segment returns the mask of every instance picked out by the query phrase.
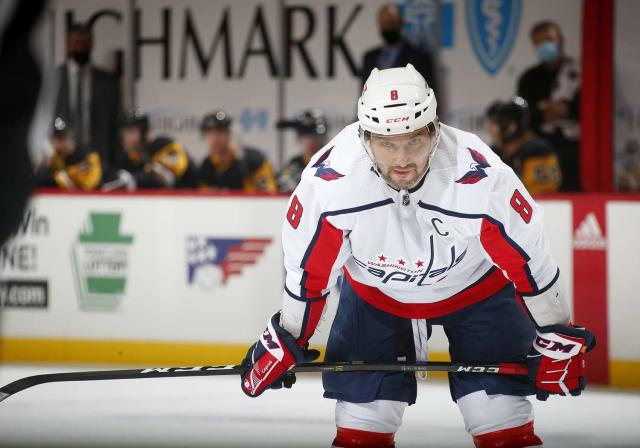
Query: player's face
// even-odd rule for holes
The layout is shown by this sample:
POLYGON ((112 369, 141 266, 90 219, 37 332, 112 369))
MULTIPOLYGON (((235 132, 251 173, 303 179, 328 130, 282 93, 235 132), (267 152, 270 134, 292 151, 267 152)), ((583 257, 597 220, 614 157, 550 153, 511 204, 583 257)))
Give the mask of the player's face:
POLYGON ((409 189, 416 185, 426 171, 430 154, 433 148, 433 138, 428 134, 427 129, 424 128, 411 133, 391 136, 386 136, 373 134, 371 140, 371 149, 375 158, 379 171, 388 183, 400 189, 409 189))
POLYGON ((130 126, 122 129, 122 140, 125 147, 130 150, 140 150, 142 145, 142 139, 141 132, 139 128, 135 126, 130 126))
POLYGON ((207 146, 209 150, 210 154, 219 154, 224 152, 229 148, 230 138, 228 130, 224 129, 210 129, 206 131, 204 135, 207 146))
POLYGON ((51 139, 51 144, 55 153, 61 157, 65 157, 73 152, 74 146, 72 140, 66 136, 54 135, 51 139))
POLYGON ((488 119, 485 122, 485 126, 487 131, 490 136, 492 144, 499 147, 502 143, 501 139, 500 130, 498 124, 492 120, 488 119))

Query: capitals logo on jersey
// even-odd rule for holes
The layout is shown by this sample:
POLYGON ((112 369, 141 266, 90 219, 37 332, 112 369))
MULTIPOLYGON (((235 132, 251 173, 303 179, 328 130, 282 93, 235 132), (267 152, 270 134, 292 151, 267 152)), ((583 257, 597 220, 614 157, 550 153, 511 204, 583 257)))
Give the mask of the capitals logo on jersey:
POLYGON ((471 170, 466 173, 459 179, 455 181, 456 183, 467 184, 474 184, 478 182, 487 176, 485 169, 491 166, 490 165, 484 156, 479 152, 471 148, 467 148, 469 151, 474 162, 471 165, 471 170))
POLYGON ((187 241, 187 275, 189 284, 197 284, 207 290, 226 285, 231 276, 240 275, 246 266, 255 264, 271 242, 272 238, 219 238, 203 236, 188 236, 187 241))
POLYGON ((345 176, 339 173, 332 168, 329 167, 329 163, 328 158, 334 147, 330 147, 325 153, 320 156, 316 162, 311 167, 316 168, 316 172, 314 175, 326 181, 336 180, 345 176))

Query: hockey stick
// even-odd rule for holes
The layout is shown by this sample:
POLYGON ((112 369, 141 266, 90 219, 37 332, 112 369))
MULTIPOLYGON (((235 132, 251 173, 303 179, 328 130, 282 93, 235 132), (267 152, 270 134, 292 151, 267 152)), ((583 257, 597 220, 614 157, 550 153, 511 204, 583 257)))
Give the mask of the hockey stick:
MULTIPOLYGON (((40 384, 56 382, 152 378, 227 375, 239 375, 246 371, 249 367, 240 365, 220 365, 216 366, 174 367, 123 370, 111 370, 45 374, 26 377, 15 381, 0 388, 0 402, 23 390, 40 384)), ((386 363, 371 363, 360 361, 350 362, 325 362, 305 363, 294 366, 290 371, 299 373, 308 372, 334 372, 367 371, 406 372, 431 371, 461 373, 484 373, 514 375, 527 375, 527 365, 506 363, 498 364, 469 364, 442 362, 386 363)))

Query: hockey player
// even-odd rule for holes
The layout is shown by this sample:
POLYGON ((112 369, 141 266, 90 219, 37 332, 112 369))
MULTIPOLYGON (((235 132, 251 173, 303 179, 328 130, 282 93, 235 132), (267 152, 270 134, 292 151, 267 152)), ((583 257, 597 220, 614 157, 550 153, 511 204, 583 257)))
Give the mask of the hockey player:
POLYGON ((134 190, 138 188, 197 188, 195 169, 186 150, 180 142, 172 138, 162 136, 156 137, 151 130, 148 115, 139 109, 133 109, 124 113, 121 118, 121 132, 124 152, 118 155, 115 163, 117 170, 114 179, 104 184, 102 189, 106 191, 123 188, 130 190, 134 190))
MULTIPOLYGON (((452 397, 460 409, 466 428, 477 448, 541 446, 542 441, 534 432, 532 406, 526 396, 534 394, 543 401, 551 394, 578 395, 585 386, 583 354, 594 346, 595 338, 588 330, 572 325, 558 268, 551 256, 543 229, 542 212, 514 173, 476 135, 438 123, 435 95, 412 65, 371 72, 358 103, 358 122, 346 127, 311 160, 289 202, 283 229, 284 260, 286 275, 282 310, 269 319, 266 330, 249 350, 244 362, 248 367, 240 382, 243 392, 254 398, 269 388, 290 387, 293 379, 286 373, 294 364, 317 359, 318 352, 306 349, 325 307, 326 296, 342 269, 346 278, 326 349, 325 361, 425 361, 430 325, 442 325, 449 340, 451 360, 477 363, 528 362, 529 377, 456 373, 449 376, 452 397)), ((416 402, 416 376, 407 373, 359 372, 323 374, 324 397, 337 399, 335 447, 392 447, 406 406, 416 402)))
POLYGON ((530 114, 528 106, 525 100, 519 97, 514 97, 506 101, 496 101, 488 108, 486 113, 487 127, 493 141, 492 149, 496 152, 507 165, 511 167, 531 194, 558 192, 562 178, 559 161, 556 153, 547 141, 533 134, 530 128, 530 114))
POLYGON ((66 190, 94 190, 101 181, 102 173, 101 161, 98 153, 90 149, 85 145, 77 145, 72 131, 68 127, 68 123, 58 116, 53 123, 50 140, 53 152, 48 159, 39 161, 36 165, 36 185, 40 187, 56 187, 66 190))
POLYGON ((312 156, 326 144, 328 129, 328 122, 322 111, 318 109, 309 109, 296 114, 293 120, 282 120, 277 123, 278 129, 285 129, 290 128, 295 130, 297 135, 297 142, 300 148, 300 153, 291 159, 289 161, 280 172, 278 178, 278 189, 283 192, 290 193, 294 191, 301 179, 302 173, 309 162, 312 156))
POLYGON ((204 116, 201 125, 201 131, 207 145, 208 155, 202 162, 198 171, 198 179, 201 189, 232 190, 238 190, 248 192, 276 192, 276 180, 271 165, 261 152, 256 149, 248 147, 240 147, 234 140, 231 133, 232 119, 224 110, 218 110, 204 116))

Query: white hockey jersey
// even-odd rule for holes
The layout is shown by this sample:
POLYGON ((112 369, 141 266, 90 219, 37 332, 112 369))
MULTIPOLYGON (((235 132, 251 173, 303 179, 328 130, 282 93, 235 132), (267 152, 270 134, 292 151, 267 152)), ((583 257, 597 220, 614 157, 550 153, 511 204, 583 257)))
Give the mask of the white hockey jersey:
POLYGON ((512 170, 475 135, 441 124, 439 142, 424 180, 407 194, 394 190, 376 174, 358 136, 358 123, 348 126, 314 156, 304 171, 301 182, 290 199, 282 234, 286 277, 281 325, 305 343, 313 334, 324 309, 326 297, 342 271, 356 293, 371 305, 395 315, 415 319, 442 316, 489 297, 512 282, 538 326, 568 322, 569 315, 560 286, 558 268, 551 256, 548 243, 543 231, 543 210, 533 200, 512 170))

